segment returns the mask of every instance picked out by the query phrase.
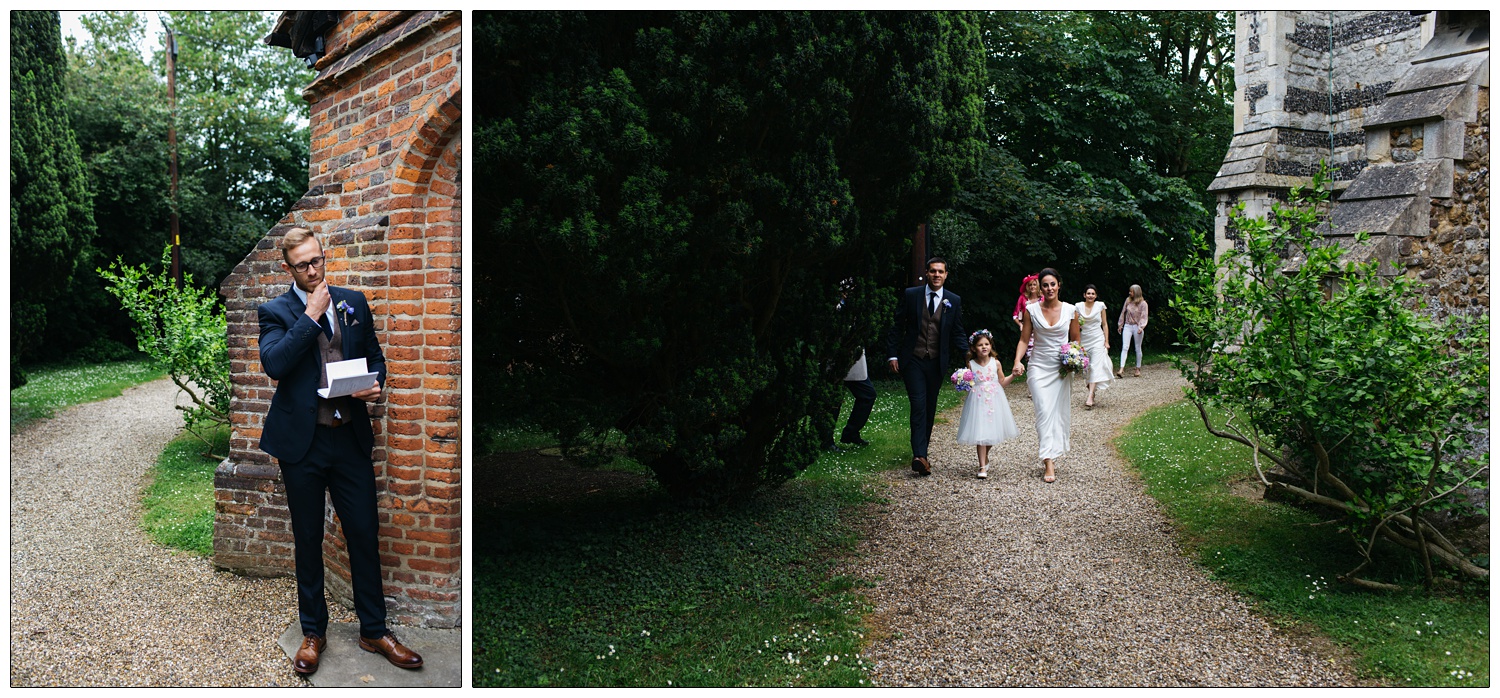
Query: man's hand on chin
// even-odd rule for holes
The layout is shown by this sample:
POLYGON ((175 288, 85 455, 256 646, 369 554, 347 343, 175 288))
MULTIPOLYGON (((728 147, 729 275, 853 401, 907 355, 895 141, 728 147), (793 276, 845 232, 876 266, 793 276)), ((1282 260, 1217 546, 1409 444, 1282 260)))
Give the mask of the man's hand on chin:
POLYGON ((331 297, 325 280, 321 280, 313 290, 308 293, 308 301, 305 313, 316 322, 325 314, 331 303, 331 297))
POLYGON ((368 403, 374 403, 379 401, 382 394, 382 387, 378 384, 368 389, 349 394, 354 398, 359 399, 368 403))

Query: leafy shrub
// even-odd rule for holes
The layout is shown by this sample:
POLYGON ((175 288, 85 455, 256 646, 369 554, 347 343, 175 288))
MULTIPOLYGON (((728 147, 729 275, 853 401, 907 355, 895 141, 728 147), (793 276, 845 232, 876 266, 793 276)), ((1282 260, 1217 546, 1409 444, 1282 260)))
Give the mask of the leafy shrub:
POLYGON ((212 448, 205 427, 227 424, 231 391, 226 318, 211 290, 192 286, 192 276, 185 273, 181 286, 175 284, 170 276, 170 246, 163 250, 160 271, 152 275, 144 264, 139 267, 127 265, 118 259, 107 269, 96 270, 108 284, 107 290, 118 299, 133 321, 139 349, 166 368, 175 384, 189 395, 193 405, 177 407, 183 412, 188 430, 212 448))
POLYGON ((1472 577, 1487 579, 1488 571, 1475 565, 1433 525, 1440 512, 1466 506, 1459 495, 1464 486, 1487 469, 1488 328, 1461 315, 1435 321, 1424 309, 1414 281, 1402 276, 1381 280, 1375 263, 1346 262, 1343 248, 1322 237, 1319 229, 1328 196, 1325 174, 1318 175, 1311 190, 1292 190, 1289 206, 1275 205, 1266 218, 1245 218, 1242 205, 1231 218, 1245 245, 1214 260, 1204 256, 1173 265, 1163 258, 1180 290, 1171 304, 1183 314, 1186 353, 1175 363, 1192 385, 1187 390, 1210 433, 1251 446, 1264 485, 1335 513, 1362 555, 1362 563, 1342 578, 1352 583, 1381 588, 1392 586, 1358 578, 1382 541, 1419 554, 1431 584, 1433 561, 1472 577), (1284 473, 1267 474, 1260 459, 1275 463, 1284 473))

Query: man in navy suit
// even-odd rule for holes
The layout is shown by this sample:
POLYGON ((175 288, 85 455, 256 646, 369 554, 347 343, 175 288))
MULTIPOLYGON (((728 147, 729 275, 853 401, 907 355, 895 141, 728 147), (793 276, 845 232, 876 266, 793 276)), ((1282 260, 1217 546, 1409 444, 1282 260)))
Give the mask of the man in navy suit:
POLYGON ((304 675, 316 672, 329 618, 324 593, 323 539, 326 490, 334 505, 347 546, 355 608, 360 621, 360 648, 384 655, 394 666, 411 669, 422 667, 422 657, 401 644, 388 629, 377 545, 378 525, 375 481, 371 456, 373 433, 365 403, 380 401, 386 370, 368 303, 361 292, 329 286, 324 278, 325 256, 320 243, 307 229, 293 228, 281 238, 282 268, 292 276, 293 288, 258 307, 260 361, 267 375, 278 383, 259 439, 262 450, 279 460, 292 522, 300 624, 305 638, 293 661, 293 670, 304 675), (378 377, 376 386, 342 397, 323 399, 316 391, 328 386, 326 363, 362 357, 378 377))
POLYGON ((913 455, 911 468, 922 476, 931 475, 928 450, 940 390, 947 380, 946 372, 953 348, 961 354, 968 351, 968 340, 961 323, 961 301, 958 295, 944 289, 948 273, 944 259, 935 257, 927 261, 926 276, 927 284, 906 289, 898 305, 895 322, 886 336, 889 369, 902 375, 910 403, 910 436, 913 455))

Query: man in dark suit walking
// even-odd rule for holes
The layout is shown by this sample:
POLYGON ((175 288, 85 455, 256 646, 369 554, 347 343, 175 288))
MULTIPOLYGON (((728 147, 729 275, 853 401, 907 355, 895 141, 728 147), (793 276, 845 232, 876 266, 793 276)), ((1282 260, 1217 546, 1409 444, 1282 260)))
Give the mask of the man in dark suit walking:
POLYGON ((357 291, 329 286, 324 278, 325 258, 320 242, 306 229, 293 228, 281 238, 282 268, 293 277, 292 289, 258 307, 260 361, 268 377, 278 382, 263 428, 259 446, 280 463, 292 525, 300 623, 305 638, 293 661, 294 670, 303 675, 315 672, 324 646, 328 615, 324 591, 323 539, 326 490, 339 519, 347 547, 355 609, 360 621, 360 648, 384 655, 394 666, 411 669, 421 668, 423 658, 400 643, 385 625, 386 613, 377 544, 378 524, 375 481, 371 457, 373 433, 366 405, 380 400, 385 379, 385 363, 366 298, 357 291), (327 363, 362 357, 377 376, 376 386, 346 396, 323 399, 317 391, 328 386, 327 363))
POLYGON ((958 295, 944 289, 948 273, 944 259, 935 257, 927 261, 926 274, 927 284, 906 289, 898 305, 895 322, 886 336, 889 368, 902 376, 910 403, 910 436, 913 455, 911 468, 921 475, 931 475, 928 450, 940 390, 947 378, 945 374, 953 348, 962 354, 968 350, 968 340, 961 323, 961 301, 958 295))

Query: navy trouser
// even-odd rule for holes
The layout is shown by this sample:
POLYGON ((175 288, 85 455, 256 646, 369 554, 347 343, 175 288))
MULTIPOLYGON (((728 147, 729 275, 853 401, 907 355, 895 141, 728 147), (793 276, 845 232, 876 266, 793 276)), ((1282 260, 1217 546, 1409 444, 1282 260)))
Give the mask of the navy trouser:
POLYGON ((912 453, 914 457, 926 458, 937 407, 939 392, 945 381, 937 358, 923 359, 914 357, 909 361, 901 362, 900 370, 910 402, 910 425, 912 453))
MULTIPOLYGON (((853 442, 861 437, 861 431, 870 417, 877 394, 872 380, 868 378, 860 381, 843 381, 844 385, 854 397, 855 401, 851 409, 850 417, 841 433, 841 439, 845 442, 853 442)), ((834 446, 833 429, 836 424, 841 402, 832 405, 832 414, 828 423, 818 422, 817 427, 822 445, 826 447, 834 446)))
POLYGON ((841 440, 848 442, 861 438, 861 432, 870 417, 877 394, 872 380, 868 378, 858 381, 844 381, 844 385, 854 397, 854 402, 849 419, 841 433, 841 440))
POLYGON ((386 613, 378 551, 378 516, 376 504, 376 487, 372 464, 367 452, 358 445, 352 425, 337 427, 317 426, 308 452, 302 461, 281 464, 281 468, 293 530, 300 624, 303 632, 326 636, 328 613, 324 592, 323 538, 324 534, 325 490, 329 494, 341 526, 349 559, 353 597, 362 637, 378 638, 386 632, 386 613))

